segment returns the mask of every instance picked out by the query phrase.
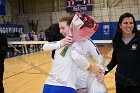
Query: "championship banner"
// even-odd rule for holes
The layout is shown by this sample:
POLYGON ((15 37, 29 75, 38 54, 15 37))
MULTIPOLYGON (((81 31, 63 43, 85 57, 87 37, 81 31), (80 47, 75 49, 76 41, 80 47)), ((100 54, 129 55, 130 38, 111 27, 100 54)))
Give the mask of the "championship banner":
POLYGON ((66 3, 67 12, 73 12, 78 11, 76 10, 80 7, 82 10, 91 11, 92 11, 92 0, 67 0, 66 3))
POLYGON ((20 33, 24 31, 24 26, 23 25, 19 25, 7 24, 0 24, 0 33, 1 33, 5 34, 7 38, 18 37, 20 37, 20 33))
POLYGON ((110 35, 110 29, 109 25, 103 25, 103 31, 104 35, 110 35))
POLYGON ((4 16, 5 14, 6 16, 5 4, 5 0, 0 0, 0 15, 4 16))

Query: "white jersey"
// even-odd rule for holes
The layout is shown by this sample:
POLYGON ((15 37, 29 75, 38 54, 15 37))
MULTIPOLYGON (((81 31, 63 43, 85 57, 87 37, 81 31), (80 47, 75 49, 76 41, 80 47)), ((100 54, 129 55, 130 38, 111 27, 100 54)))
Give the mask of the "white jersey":
MULTIPOLYGON (((98 49, 94 43, 91 39, 86 39, 88 40, 77 42, 76 43, 78 44, 74 44, 72 45, 73 49, 74 47, 78 49, 79 53, 79 54, 83 55, 86 61, 84 62, 90 62, 89 59, 90 61, 90 56, 92 56, 92 59, 93 57, 95 63, 98 64, 105 64, 101 62, 103 62, 103 59, 98 49)), ((87 71, 83 71, 85 70, 79 67, 78 71, 77 72, 77 88, 79 89, 83 88, 87 88, 88 86, 88 82, 89 72, 87 71)), ((83 58, 82 57, 81 55, 79 58, 79 60, 83 58)), ((79 62, 83 61, 82 59, 81 61, 79 62)))
POLYGON ((56 49, 55 52, 54 59, 52 61, 52 68, 50 73, 49 74, 48 79, 47 79, 45 84, 53 85, 62 86, 70 87, 74 89, 76 89, 76 79, 77 67, 74 62, 73 62, 71 57, 70 54, 71 49, 72 49, 70 45, 67 51, 65 56, 63 58, 60 54, 64 47, 60 47, 60 41, 55 41, 57 42, 49 42, 45 44, 44 43, 43 50, 47 50, 48 51, 56 49))
POLYGON ((21 41, 26 41, 26 34, 22 34, 21 36, 20 34, 21 41))
POLYGON ((38 39, 37 35, 33 35, 34 41, 38 41, 38 39))

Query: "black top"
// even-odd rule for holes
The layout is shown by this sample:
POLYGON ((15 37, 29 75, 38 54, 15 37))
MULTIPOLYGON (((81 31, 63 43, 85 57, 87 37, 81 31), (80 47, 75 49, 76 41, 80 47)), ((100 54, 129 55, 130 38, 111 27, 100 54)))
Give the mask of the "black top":
POLYGON ((7 39, 4 34, 0 33, 0 59, 4 59, 7 53, 8 44, 7 39))
POLYGON ((132 39, 128 44, 125 44, 122 40, 121 38, 120 42, 116 45, 114 43, 113 48, 113 50, 112 59, 108 65, 107 64, 107 68, 109 69, 109 71, 105 73, 107 73, 111 70, 117 65, 115 76, 115 78, 116 82, 127 86, 140 86, 140 34, 138 33, 136 33, 134 37, 132 39), (117 48, 115 47, 117 46, 117 48))

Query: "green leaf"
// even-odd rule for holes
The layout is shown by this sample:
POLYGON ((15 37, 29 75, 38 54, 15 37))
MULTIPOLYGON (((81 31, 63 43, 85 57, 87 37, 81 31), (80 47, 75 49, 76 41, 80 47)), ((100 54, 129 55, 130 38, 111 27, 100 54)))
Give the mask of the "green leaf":
POLYGON ((63 58, 64 57, 68 49, 68 46, 65 46, 63 50, 62 50, 60 54, 63 58))

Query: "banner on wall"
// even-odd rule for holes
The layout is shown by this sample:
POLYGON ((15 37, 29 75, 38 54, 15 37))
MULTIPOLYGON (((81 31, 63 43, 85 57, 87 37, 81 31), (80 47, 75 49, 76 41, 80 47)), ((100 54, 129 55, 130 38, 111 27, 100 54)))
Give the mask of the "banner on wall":
POLYGON ((79 7, 84 10, 88 11, 92 11, 92 0, 66 0, 66 6, 67 12, 73 12, 77 11, 77 10, 79 7))
POLYGON ((140 30, 140 25, 137 25, 137 29, 140 30))
POLYGON ((5 14, 6 16, 5 4, 5 0, 0 0, 0 15, 4 16, 5 14))
POLYGON ((110 29, 109 25, 103 25, 103 31, 104 35, 109 35, 110 33, 110 29))
POLYGON ((23 25, 19 25, 7 24, 0 24, 0 33, 1 33, 5 34, 7 38, 18 37, 20 37, 20 33, 24 31, 24 26, 23 25))

